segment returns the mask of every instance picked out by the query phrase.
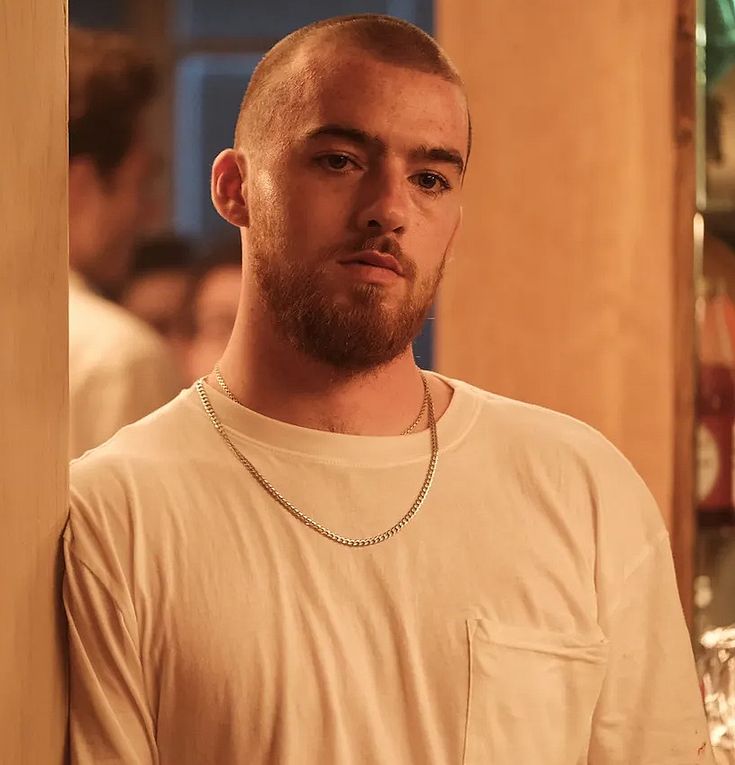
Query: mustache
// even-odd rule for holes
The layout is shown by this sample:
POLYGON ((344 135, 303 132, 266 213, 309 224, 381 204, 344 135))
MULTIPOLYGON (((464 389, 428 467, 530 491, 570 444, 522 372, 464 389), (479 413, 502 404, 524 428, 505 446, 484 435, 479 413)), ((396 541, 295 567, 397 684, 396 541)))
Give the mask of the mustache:
POLYGON ((373 250, 393 256, 398 262, 402 268, 404 277, 412 279, 416 276, 416 265, 414 260, 405 254, 398 240, 388 235, 382 235, 359 240, 352 246, 347 249, 347 253, 351 255, 366 250, 373 250))

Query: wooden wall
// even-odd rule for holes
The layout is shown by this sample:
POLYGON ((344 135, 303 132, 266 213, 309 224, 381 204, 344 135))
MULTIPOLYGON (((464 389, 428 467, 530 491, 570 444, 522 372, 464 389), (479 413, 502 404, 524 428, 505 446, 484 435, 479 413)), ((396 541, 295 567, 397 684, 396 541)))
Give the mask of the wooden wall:
POLYGON ((566 411, 598 427, 628 454, 647 480, 667 516, 672 500, 673 378, 673 239, 675 147, 673 136, 673 75, 674 3, 560 0, 552 4, 447 0, 438 4, 438 35, 466 78, 476 139, 466 184, 464 231, 441 296, 437 348, 439 368, 492 390, 566 411))
POLYGON ((0 762, 16 765, 52 765, 63 762, 66 710, 59 585, 58 543, 66 512, 67 468, 67 240, 66 205, 67 146, 66 129, 66 5, 64 0, 0 0, 0 247, 0 375, 4 383, 0 405, 0 626, 0 762))
POLYGON ((691 522, 692 264, 693 164, 694 0, 599 0, 595 2, 516 3, 511 0, 437 0, 437 35, 466 78, 475 138, 467 179, 463 234, 441 294, 437 332, 438 369, 497 392, 567 412, 596 426, 631 459, 651 488, 673 533, 683 583, 690 577, 691 522))

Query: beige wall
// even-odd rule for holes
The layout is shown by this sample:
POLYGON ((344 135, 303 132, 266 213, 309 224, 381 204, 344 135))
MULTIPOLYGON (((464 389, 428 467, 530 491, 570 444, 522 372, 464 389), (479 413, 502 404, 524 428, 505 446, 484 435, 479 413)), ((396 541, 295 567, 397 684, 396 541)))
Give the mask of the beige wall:
POLYGON ((551 3, 488 2, 484 0, 439 0, 437 7, 438 35, 467 81, 476 140, 467 178, 464 232, 441 295, 437 343, 438 369, 495 391, 567 412, 596 426, 628 455, 651 487, 669 521, 672 504, 674 413, 674 190, 673 87, 675 2, 667 0, 657 2, 557 0, 551 3))
POLYGON ((58 540, 65 517, 67 474, 67 418, 66 89, 66 7, 63 0, 0 0, 0 269, 0 375, 4 387, 0 400, 0 647, 0 762, 15 765, 51 765, 62 762, 66 711, 58 590, 58 540))

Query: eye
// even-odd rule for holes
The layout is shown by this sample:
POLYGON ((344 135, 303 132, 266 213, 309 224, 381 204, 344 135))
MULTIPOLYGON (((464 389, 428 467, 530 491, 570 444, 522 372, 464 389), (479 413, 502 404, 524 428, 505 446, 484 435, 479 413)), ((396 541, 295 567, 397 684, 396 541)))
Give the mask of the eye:
POLYGON ((329 170, 340 171, 346 170, 352 165, 357 164, 350 157, 344 154, 336 153, 324 155, 317 158, 317 161, 329 170))
POLYGON ((412 176, 411 180, 420 188, 430 193, 439 194, 450 189, 451 187, 448 181, 441 175, 436 172, 425 171, 412 176))

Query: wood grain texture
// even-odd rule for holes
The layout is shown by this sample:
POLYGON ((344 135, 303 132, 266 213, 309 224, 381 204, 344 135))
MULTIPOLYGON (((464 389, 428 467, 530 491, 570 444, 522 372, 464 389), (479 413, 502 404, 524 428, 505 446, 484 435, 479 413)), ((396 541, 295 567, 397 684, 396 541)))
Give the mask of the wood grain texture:
POLYGON ((674 78, 675 0, 530 3, 445 0, 437 4, 438 36, 466 80, 476 138, 466 180, 464 228, 441 294, 437 327, 438 369, 494 391, 566 412, 597 427, 628 456, 651 488, 669 525, 674 511, 675 406, 679 357, 676 345, 690 342, 690 330, 683 331, 676 303, 689 294, 675 286, 682 273, 675 255, 675 191, 678 153, 674 127, 674 78))
POLYGON ((67 269, 66 6, 64 0, 0 0, 0 217, 0 371, 5 385, 0 401, 0 510, 3 519, 0 545, 0 762, 16 765, 53 765, 64 761, 66 711, 61 611, 59 593, 59 542, 67 507, 67 269))

